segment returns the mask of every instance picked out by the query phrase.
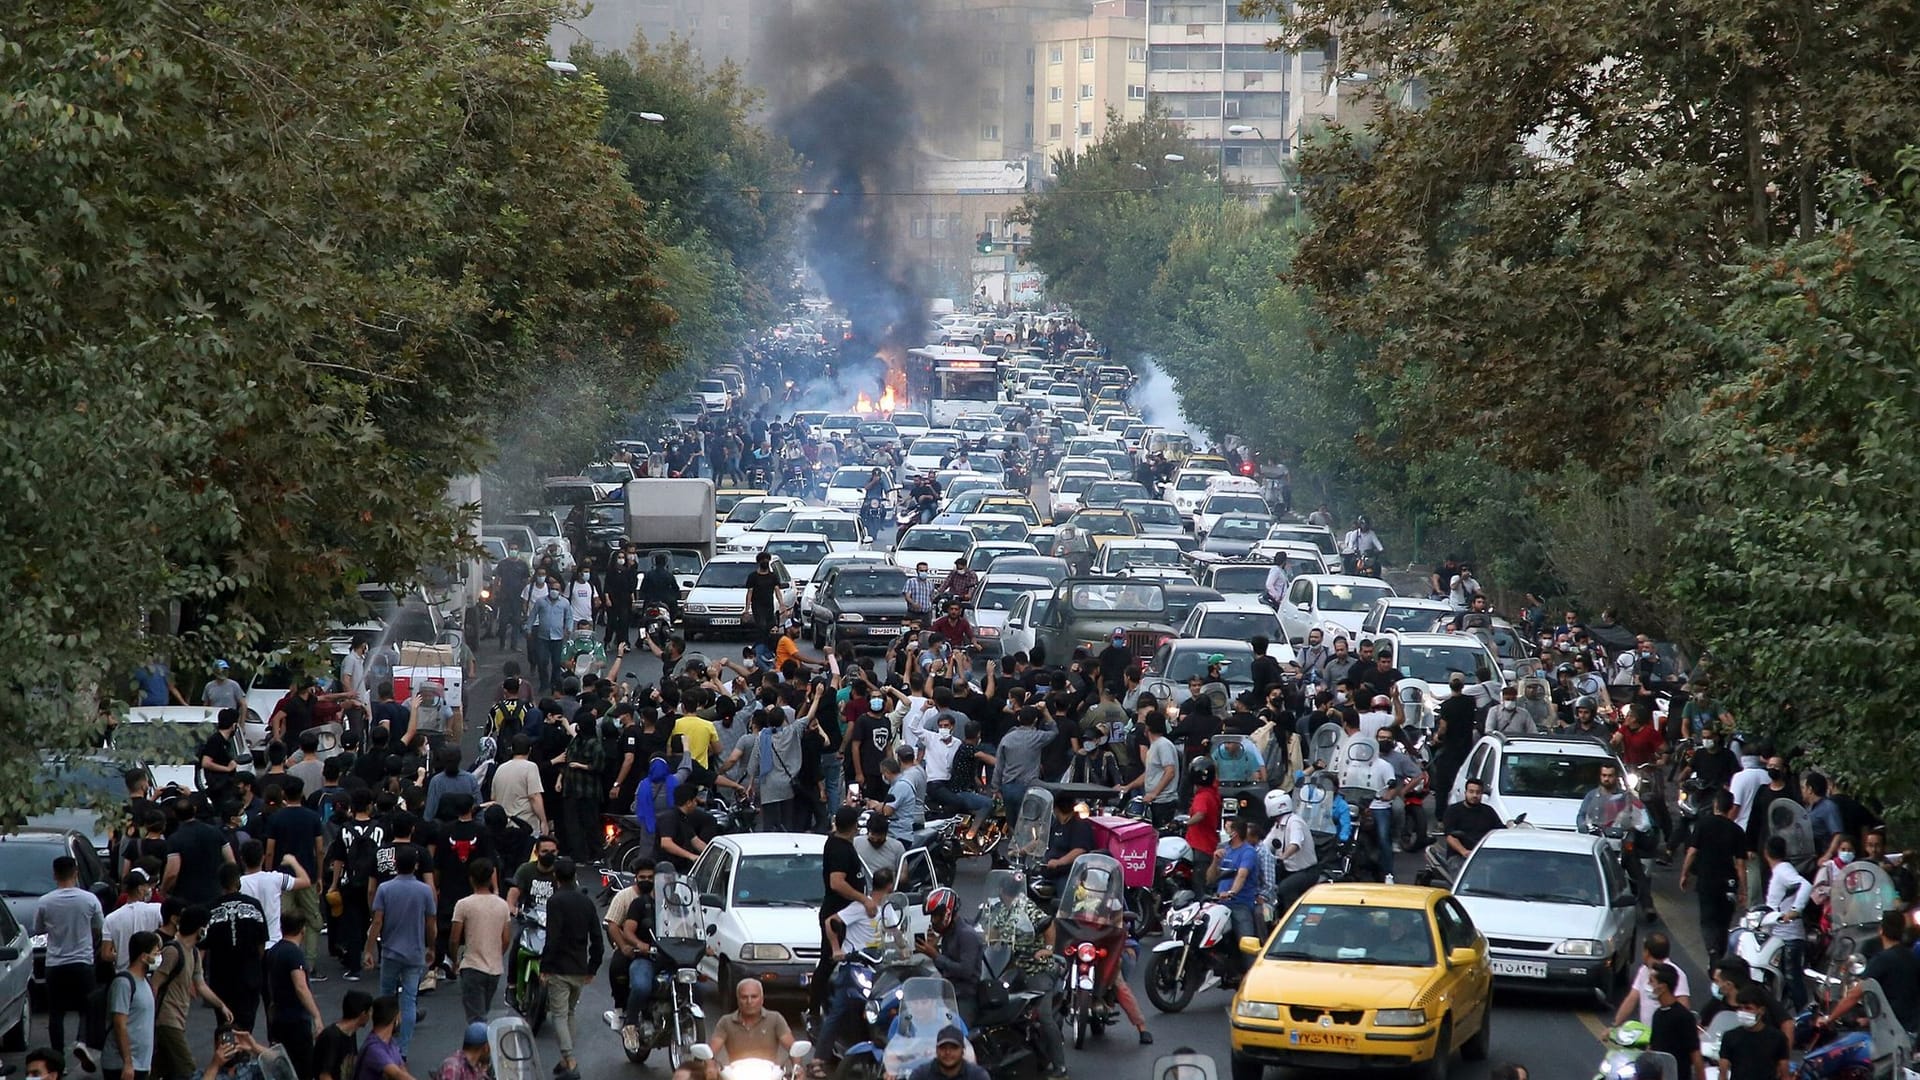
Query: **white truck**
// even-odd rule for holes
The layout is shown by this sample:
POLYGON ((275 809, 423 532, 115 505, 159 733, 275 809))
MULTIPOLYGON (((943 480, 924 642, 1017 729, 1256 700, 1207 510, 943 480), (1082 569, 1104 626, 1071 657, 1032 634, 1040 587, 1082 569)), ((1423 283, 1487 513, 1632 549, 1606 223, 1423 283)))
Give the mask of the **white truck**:
POLYGON ((638 478, 625 485, 628 537, 641 549, 643 569, 647 564, 646 553, 648 549, 683 549, 697 552, 702 563, 714 557, 717 522, 714 487, 711 480, 704 478, 638 478))

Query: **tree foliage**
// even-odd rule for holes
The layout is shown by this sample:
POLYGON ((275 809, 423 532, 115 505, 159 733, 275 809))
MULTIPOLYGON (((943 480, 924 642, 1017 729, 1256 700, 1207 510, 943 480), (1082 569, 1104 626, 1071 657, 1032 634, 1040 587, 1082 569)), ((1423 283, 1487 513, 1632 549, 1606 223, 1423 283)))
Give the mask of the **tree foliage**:
POLYGON ((638 378, 670 360, 653 237, 614 152, 598 140, 603 94, 590 80, 556 80, 545 66, 544 37, 557 5, 538 0, 504 9, 465 0, 293 0, 277 4, 179 5, 153 0, 22 6, 0 37, 0 385, 10 407, 0 419, 0 495, 10 507, 0 561, 16 599, 0 616, 0 665, 9 673, 0 743, 0 811, 20 803, 37 748, 76 746, 95 717, 95 694, 124 695, 124 674, 155 650, 188 672, 210 655, 246 659, 262 639, 288 640, 316 629, 364 580, 403 581, 456 550, 463 516, 444 502, 447 480, 485 462, 493 417, 514 407, 529 367, 594 362, 638 378), (147 617, 182 612, 181 636, 161 643, 147 617))
POLYGON ((1671 439, 1680 465, 1664 487, 1680 529, 1671 589, 1711 652, 1715 683, 1756 729, 1771 729, 1817 751, 1819 759, 1914 823, 1920 820, 1920 779, 1906 765, 1920 744, 1911 711, 1920 687, 1911 659, 1920 648, 1920 519, 1912 510, 1920 499, 1920 261, 1920 151, 1908 150, 1888 191, 1856 176, 1837 181, 1822 200, 1833 208, 1833 231, 1771 251, 1754 250, 1726 285, 1732 299, 1709 341, 1737 372, 1714 387, 1702 410, 1671 439))

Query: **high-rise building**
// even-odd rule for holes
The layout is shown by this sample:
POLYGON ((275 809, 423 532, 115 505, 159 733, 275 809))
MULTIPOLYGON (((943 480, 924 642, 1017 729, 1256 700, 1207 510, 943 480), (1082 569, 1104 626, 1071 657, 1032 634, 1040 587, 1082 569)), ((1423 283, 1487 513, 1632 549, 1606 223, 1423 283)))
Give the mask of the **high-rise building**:
POLYGON ((587 40, 600 52, 624 52, 632 47, 637 34, 643 33, 650 44, 661 45, 676 37, 690 43, 709 69, 730 61, 745 71, 750 82, 756 81, 755 54, 776 18, 787 9, 786 0, 594 0, 588 10, 576 18, 556 23, 549 37, 555 53, 564 57, 577 41, 587 40))
POLYGON ((1050 176, 1056 156, 1064 152, 1080 153, 1105 137, 1110 114, 1125 122, 1144 117, 1148 95, 1147 71, 1146 0, 1099 0, 1085 16, 1046 23, 1037 28, 1032 81, 1036 96, 1032 120, 1040 166, 1050 176))
POLYGON ((1339 82, 1324 50, 1289 52, 1267 48, 1278 29, 1273 18, 1249 19, 1241 14, 1238 0, 1147 0, 1148 99, 1184 124, 1191 139, 1219 153, 1228 178, 1249 183, 1257 190, 1272 191, 1283 183, 1287 161, 1300 136, 1339 114, 1339 82))

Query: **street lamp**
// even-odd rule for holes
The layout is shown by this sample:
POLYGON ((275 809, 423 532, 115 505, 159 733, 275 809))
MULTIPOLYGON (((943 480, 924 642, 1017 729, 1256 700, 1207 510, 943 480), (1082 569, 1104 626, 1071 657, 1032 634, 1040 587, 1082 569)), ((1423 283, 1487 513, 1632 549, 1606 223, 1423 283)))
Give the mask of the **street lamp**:
POLYGON ((577 74, 578 66, 570 62, 550 59, 545 62, 545 66, 554 73, 560 75, 570 75, 577 74))
POLYGON ((1163 160, 1172 163, 1180 163, 1186 160, 1183 154, 1172 153, 1168 153, 1163 156, 1163 160))
POLYGON ((666 122, 664 115, 656 112, 644 111, 629 111, 626 115, 630 117, 636 117, 641 120, 646 122, 659 124, 666 122))

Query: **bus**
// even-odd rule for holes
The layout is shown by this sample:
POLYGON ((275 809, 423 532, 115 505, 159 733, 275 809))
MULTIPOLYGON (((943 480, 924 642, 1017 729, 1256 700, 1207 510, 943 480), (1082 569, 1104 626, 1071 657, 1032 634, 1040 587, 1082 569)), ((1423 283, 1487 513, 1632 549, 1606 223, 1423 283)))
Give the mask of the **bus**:
POLYGON ((1002 358, 987 355, 970 347, 928 346, 908 351, 906 366, 908 400, 924 408, 934 428, 950 427, 963 414, 991 412, 1000 398, 1002 358))

